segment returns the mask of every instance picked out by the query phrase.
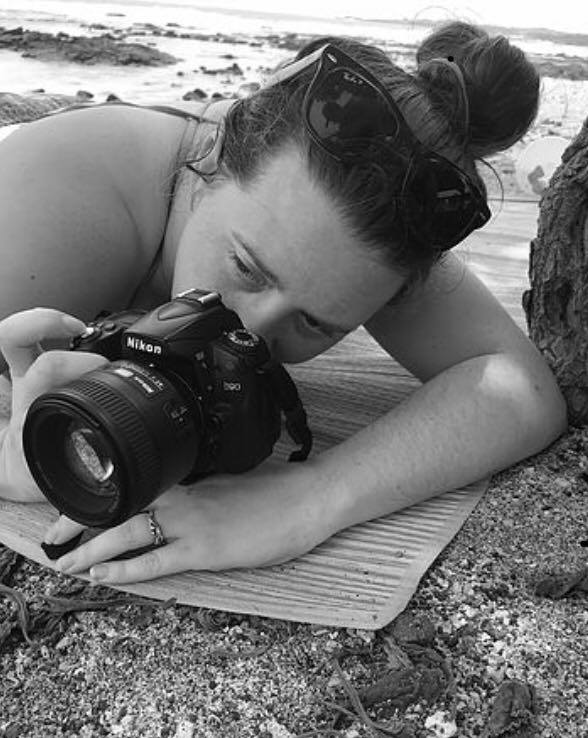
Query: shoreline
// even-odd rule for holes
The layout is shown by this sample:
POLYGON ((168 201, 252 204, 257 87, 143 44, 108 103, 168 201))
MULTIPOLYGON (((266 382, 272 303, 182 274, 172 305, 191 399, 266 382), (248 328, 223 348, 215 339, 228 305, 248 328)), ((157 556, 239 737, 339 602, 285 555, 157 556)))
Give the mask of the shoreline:
MULTIPOLYGON (((245 35, 219 32, 214 33, 194 32, 182 28, 179 23, 169 22, 163 26, 151 23, 134 23, 124 29, 102 23, 82 24, 91 34, 86 36, 71 35, 65 32, 51 33, 25 29, 21 26, 10 28, 0 26, 0 48, 22 53, 23 57, 39 59, 45 61, 64 60, 86 65, 101 64, 151 66, 160 64, 175 65, 183 60, 160 51, 152 45, 128 40, 139 38, 162 38, 236 45, 262 46, 295 52, 316 35, 310 33, 278 32, 245 35), (91 35, 95 31, 101 31, 101 35, 91 35)), ((526 53, 542 77, 580 81, 588 81, 588 57, 559 53, 526 53)), ((395 53, 397 63, 410 69, 416 54, 417 44, 397 43, 391 45, 395 53)))

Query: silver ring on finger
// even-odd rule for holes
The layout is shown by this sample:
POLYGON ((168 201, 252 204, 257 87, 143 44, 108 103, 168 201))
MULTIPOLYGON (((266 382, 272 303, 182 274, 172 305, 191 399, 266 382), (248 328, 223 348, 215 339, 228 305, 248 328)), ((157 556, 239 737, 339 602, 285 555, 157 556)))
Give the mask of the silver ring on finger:
POLYGON ((160 547, 166 544, 166 540, 160 525, 156 520, 154 510, 146 510, 142 512, 148 517, 149 531, 152 537, 152 546, 160 547))

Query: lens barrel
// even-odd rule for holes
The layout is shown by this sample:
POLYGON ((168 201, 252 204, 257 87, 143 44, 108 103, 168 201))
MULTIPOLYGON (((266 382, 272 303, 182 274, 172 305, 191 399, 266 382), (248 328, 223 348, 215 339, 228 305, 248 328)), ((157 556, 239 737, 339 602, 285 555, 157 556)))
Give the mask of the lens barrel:
POLYGON ((116 525, 144 508, 167 488, 187 477, 197 458, 203 430, 201 408, 196 396, 180 377, 129 361, 118 361, 84 375, 70 384, 40 396, 29 408, 23 431, 24 452, 32 474, 43 493, 58 510, 74 520, 88 526, 101 527, 116 525))

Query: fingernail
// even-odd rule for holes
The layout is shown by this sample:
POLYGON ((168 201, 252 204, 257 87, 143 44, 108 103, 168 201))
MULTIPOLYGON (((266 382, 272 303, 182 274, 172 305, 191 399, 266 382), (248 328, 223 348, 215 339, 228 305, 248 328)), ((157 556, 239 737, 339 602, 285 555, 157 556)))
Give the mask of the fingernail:
POLYGON ((91 578, 97 581, 101 581, 105 579, 107 575, 107 567, 99 565, 91 567, 90 571, 89 571, 91 578))
POLYGON ((68 331, 79 334, 83 333, 86 329, 86 324, 82 321, 72 316, 68 315, 62 315, 62 322, 68 331))
POLYGON ((75 560, 64 556, 56 561, 55 566, 60 573, 70 573, 76 568, 76 564, 75 560))

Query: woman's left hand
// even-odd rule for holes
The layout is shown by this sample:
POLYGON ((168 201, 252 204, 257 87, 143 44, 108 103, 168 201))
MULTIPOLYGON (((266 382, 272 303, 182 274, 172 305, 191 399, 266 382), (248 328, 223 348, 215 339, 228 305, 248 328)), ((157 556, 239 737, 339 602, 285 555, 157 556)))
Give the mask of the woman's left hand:
MULTIPOLYGON (((327 529, 328 516, 323 508, 323 487, 318 483, 314 461, 301 463, 267 462, 246 474, 210 476, 190 486, 175 486, 155 500, 150 507, 165 539, 165 544, 135 557, 117 561, 110 559, 130 550, 153 544, 149 515, 142 511, 119 525, 103 532, 56 561, 56 568, 61 572, 73 574, 88 570, 93 580, 102 583, 127 583, 146 580, 187 570, 222 570, 239 567, 256 567, 283 562, 306 552, 335 532, 327 529)), ((54 544, 63 543, 79 533, 84 527, 62 516, 49 530, 45 541, 54 544)))

